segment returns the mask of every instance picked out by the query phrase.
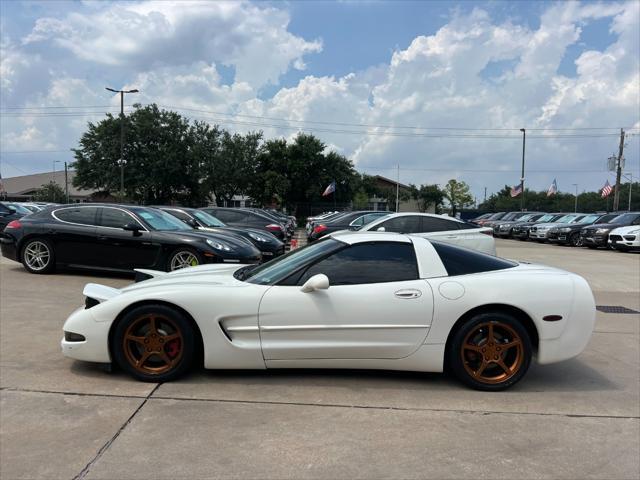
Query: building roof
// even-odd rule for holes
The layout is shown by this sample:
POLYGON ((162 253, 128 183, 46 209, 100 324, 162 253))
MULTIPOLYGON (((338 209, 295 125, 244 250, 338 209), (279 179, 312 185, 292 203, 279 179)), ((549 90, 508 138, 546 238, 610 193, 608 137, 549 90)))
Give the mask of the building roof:
POLYGON ((398 184, 399 188, 407 189, 411 188, 409 186, 379 175, 375 175, 374 178, 379 181, 384 183, 388 183, 394 187, 398 184))
MULTIPOLYGON (((63 169, 55 172, 49 172, 5 178, 2 178, 2 184, 8 196, 32 195, 38 189, 52 181, 65 189, 65 173, 63 169)), ((75 170, 68 170, 68 181, 69 195, 75 197, 83 197, 90 196, 96 190, 85 190, 79 189, 73 186, 73 179, 75 176, 75 170)))

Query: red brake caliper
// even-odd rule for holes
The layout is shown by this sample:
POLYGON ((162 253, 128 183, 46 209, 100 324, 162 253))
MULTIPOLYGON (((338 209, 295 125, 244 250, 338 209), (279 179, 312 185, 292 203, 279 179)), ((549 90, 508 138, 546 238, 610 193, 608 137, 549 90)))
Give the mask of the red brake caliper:
POLYGON ((180 346, 180 341, 179 339, 175 339, 166 344, 167 351, 167 355, 171 358, 175 358, 178 355, 180 346))

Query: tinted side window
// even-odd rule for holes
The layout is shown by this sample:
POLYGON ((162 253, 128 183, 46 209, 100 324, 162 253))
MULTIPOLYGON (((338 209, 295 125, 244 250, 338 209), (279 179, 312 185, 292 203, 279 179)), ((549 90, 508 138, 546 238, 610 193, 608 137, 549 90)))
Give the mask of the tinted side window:
POLYGON ((314 264, 307 269, 298 280, 298 285, 302 285, 307 280, 314 275, 322 273, 328 276, 331 285, 348 285, 391 282, 414 280, 418 278, 418 270, 413 244, 394 242, 370 242, 358 244, 345 248, 314 264))
POLYGON ((415 233, 420 232, 420 216, 402 216, 400 217, 392 218, 382 223, 379 227, 384 227, 386 232, 407 233, 415 233))
POLYGON ((179 219, 183 221, 187 221, 191 218, 188 215, 181 211, 175 210, 166 210, 166 212, 179 219))
POLYGON ((95 226, 97 224, 96 219, 97 207, 78 207, 76 208, 67 208, 56 210, 53 213, 55 217, 62 221, 71 223, 95 226))
POLYGON ((441 218, 429 217, 422 217, 422 223, 421 232, 429 233, 430 232, 437 232, 454 230, 458 230, 458 222, 453 221, 441 218))
POLYGON ((225 223, 239 222, 243 220, 246 215, 242 212, 231 210, 215 210, 215 216, 225 223))
POLYGON ((478 225, 466 222, 453 222, 458 228, 459 229, 474 229, 479 228, 478 225))
POLYGON ((6 206, 4 204, 0 204, 0 213, 2 213, 7 214, 7 215, 12 213, 12 210, 11 210, 6 206))
POLYGON ((127 224, 135 224, 139 225, 139 223, 130 215, 128 213, 118 209, 112 208, 102 208, 101 211, 101 218, 99 222, 100 226, 115 228, 121 228, 127 224))
POLYGON ((445 267, 449 276, 462 275, 510 268, 515 267, 517 264, 513 262, 489 255, 465 249, 448 244, 437 242, 431 242, 434 248, 438 254, 445 267))

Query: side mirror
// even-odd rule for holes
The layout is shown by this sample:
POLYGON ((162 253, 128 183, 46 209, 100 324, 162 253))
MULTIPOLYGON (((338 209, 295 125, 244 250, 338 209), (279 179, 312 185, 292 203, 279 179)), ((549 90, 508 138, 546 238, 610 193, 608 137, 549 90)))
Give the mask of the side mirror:
POLYGON ((305 293, 310 293, 317 290, 324 290, 328 289, 330 285, 329 280, 327 276, 323 274, 317 274, 308 279, 300 288, 301 291, 305 293))
POLYGON ((377 231, 381 232, 385 232, 386 231, 385 227, 380 227, 376 229, 378 230, 377 231))
POLYGON ((122 229, 126 231, 131 231, 134 235, 138 235, 141 233, 139 233, 141 229, 140 225, 133 223, 128 223, 123 226, 122 229))

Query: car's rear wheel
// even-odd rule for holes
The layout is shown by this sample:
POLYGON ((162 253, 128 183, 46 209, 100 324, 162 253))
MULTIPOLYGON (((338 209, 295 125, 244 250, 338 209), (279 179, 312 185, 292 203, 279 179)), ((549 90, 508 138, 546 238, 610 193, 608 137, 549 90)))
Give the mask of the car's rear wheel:
POLYGON ((195 352, 195 335, 189 322, 180 312, 163 305, 146 305, 134 309, 126 314, 117 325, 112 338, 112 352, 118 365, 138 380, 153 382, 162 382, 177 379, 188 371, 193 363, 195 352))
POLYGON ((22 249, 21 256, 21 260, 26 270, 31 273, 43 274, 52 272, 55 267, 55 254, 52 246, 47 240, 40 238, 35 238, 26 242, 22 249))
POLYGON ((172 271, 202 264, 202 256, 194 250, 187 248, 180 248, 171 253, 167 263, 167 270, 172 271))
POLYGON ((523 378, 529 367, 532 355, 532 345, 529 335, 526 330, 518 320, 510 315, 501 312, 478 314, 460 326, 454 334, 449 350, 448 361, 453 372, 460 381, 473 388, 486 391, 499 391, 510 387, 523 378))
POLYGON ((582 246, 582 239, 579 233, 580 232, 576 232, 571 235, 569 239, 569 244, 572 246, 577 247, 582 246))

